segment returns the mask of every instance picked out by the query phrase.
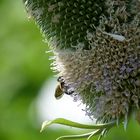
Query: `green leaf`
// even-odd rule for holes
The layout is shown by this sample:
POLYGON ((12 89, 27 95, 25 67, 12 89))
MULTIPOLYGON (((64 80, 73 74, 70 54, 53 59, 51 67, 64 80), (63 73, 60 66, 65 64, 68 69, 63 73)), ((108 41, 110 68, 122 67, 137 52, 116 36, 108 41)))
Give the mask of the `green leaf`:
POLYGON ((89 132, 91 133, 87 133, 78 135, 70 135, 62 136, 56 139, 56 140, 69 139, 76 139, 83 138, 87 138, 94 132, 89 132))
POLYGON ((92 132, 90 136, 89 136, 87 140, 93 140, 93 137, 96 135, 100 134, 102 131, 102 129, 98 129, 98 130, 92 132))
POLYGON ((56 119, 51 121, 47 121, 43 122, 42 127, 40 132, 42 132, 44 129, 53 124, 59 124, 73 127, 85 129, 101 129, 110 127, 114 125, 116 123, 114 122, 102 124, 98 124, 92 125, 83 124, 75 122, 62 118, 58 118, 56 119))

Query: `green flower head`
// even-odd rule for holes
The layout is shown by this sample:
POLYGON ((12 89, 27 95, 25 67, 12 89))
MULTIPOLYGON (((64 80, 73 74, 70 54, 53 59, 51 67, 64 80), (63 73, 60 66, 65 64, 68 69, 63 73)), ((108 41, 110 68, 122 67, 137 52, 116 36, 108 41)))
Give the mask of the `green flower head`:
POLYGON ((58 72, 58 76, 62 77, 65 84, 66 91, 72 91, 72 96, 75 100, 79 100, 86 105, 85 111, 91 118, 95 118, 98 122, 107 123, 112 122, 110 121, 126 120, 133 111, 139 109, 140 105, 140 0, 65 0, 24 0, 26 7, 28 13, 33 17, 43 33, 49 45, 54 53, 54 58, 53 69, 58 72))

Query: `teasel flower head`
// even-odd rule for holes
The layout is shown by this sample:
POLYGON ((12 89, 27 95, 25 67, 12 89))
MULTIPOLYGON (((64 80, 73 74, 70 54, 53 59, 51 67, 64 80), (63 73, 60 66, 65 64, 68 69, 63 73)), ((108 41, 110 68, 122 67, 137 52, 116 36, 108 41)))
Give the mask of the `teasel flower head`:
POLYGON ((35 20, 37 24, 43 33, 48 44, 54 52, 54 59, 53 68, 64 81, 67 86, 67 90, 71 90, 73 91, 71 96, 76 100, 80 100, 86 106, 85 110, 87 115, 91 118, 95 118, 99 123, 109 123, 113 121, 123 120, 127 123, 127 119, 132 112, 138 110, 140 106, 140 0, 68 0, 24 0, 27 11, 35 20))

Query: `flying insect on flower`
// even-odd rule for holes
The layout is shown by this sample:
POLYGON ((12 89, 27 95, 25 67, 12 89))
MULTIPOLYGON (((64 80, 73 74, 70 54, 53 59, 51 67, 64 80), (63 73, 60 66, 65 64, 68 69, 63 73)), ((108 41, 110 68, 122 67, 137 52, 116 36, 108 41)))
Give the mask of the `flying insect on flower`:
POLYGON ((56 88, 55 91, 55 97, 56 99, 60 99, 64 94, 71 95, 74 91, 69 89, 69 86, 65 84, 65 83, 62 77, 60 75, 60 78, 59 76, 57 80, 59 83, 56 88))

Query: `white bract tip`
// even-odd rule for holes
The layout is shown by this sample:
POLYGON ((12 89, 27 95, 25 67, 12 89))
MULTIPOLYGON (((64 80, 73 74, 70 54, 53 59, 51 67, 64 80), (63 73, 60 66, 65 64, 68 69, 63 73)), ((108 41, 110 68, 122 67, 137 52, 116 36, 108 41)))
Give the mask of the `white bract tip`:
POLYGON ((46 121, 44 122, 43 122, 40 132, 44 131, 46 127, 50 124, 50 121, 46 121))

